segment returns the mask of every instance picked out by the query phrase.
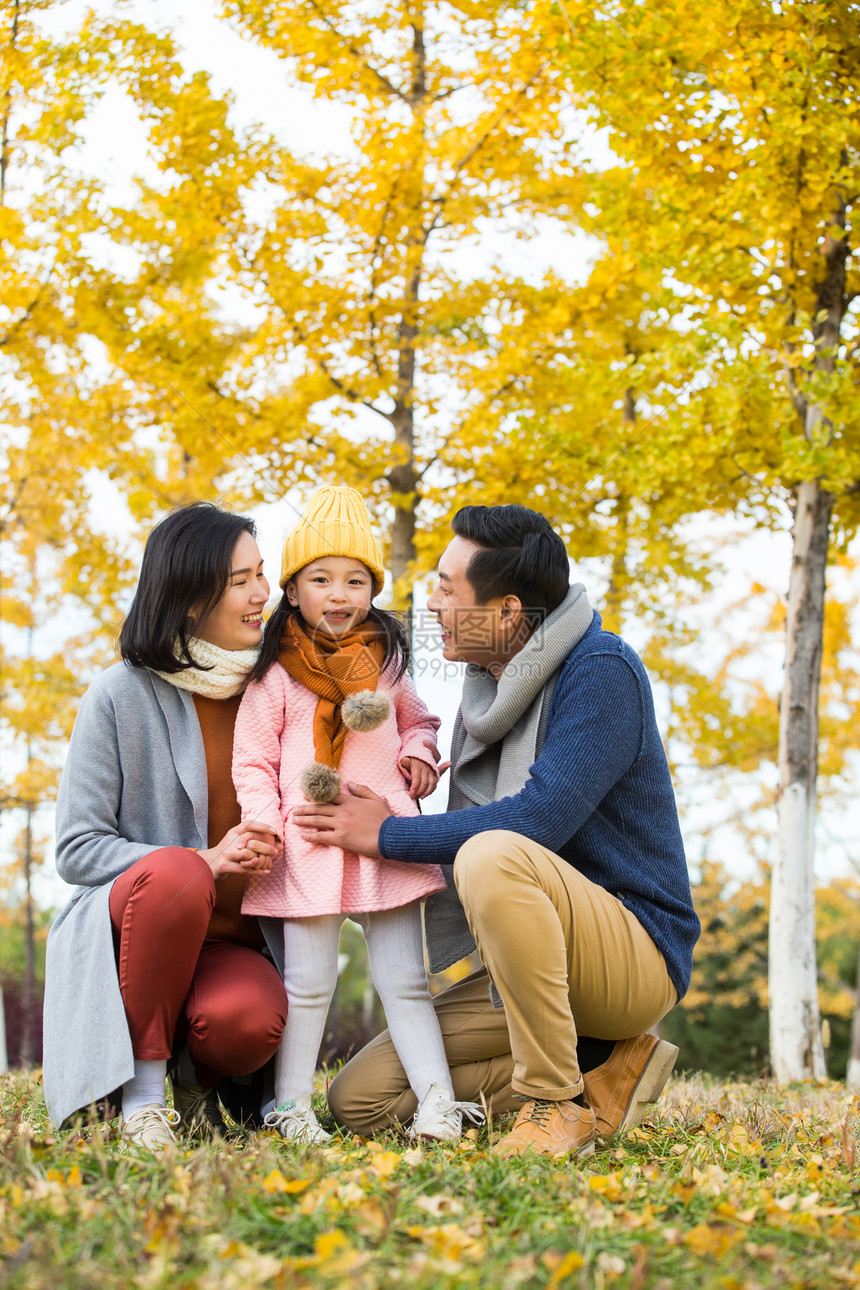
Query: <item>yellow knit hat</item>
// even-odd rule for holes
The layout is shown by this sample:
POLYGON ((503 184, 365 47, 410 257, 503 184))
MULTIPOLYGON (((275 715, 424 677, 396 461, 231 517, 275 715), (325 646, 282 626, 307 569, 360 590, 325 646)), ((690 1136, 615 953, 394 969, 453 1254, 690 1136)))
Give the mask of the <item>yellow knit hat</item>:
POLYGON ((358 560, 368 568, 374 579, 373 595, 381 592, 385 575, 380 545, 371 530, 369 517, 363 498, 355 489, 339 486, 324 486, 314 493, 309 502, 304 517, 288 536, 283 549, 280 583, 282 590, 293 575, 312 561, 328 556, 340 556, 358 560))

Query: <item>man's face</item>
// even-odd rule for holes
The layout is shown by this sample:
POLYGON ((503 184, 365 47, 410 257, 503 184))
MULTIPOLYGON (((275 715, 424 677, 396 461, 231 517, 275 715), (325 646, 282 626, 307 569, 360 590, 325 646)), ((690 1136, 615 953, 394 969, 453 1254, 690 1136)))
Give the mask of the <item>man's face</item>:
POLYGON ((477 664, 488 668, 505 655, 502 623, 503 599, 495 599, 482 606, 476 603, 474 591, 466 575, 471 558, 480 549, 476 544, 456 535, 440 559, 438 567, 438 583, 428 601, 428 607, 436 616, 442 632, 443 656, 448 660, 477 664))

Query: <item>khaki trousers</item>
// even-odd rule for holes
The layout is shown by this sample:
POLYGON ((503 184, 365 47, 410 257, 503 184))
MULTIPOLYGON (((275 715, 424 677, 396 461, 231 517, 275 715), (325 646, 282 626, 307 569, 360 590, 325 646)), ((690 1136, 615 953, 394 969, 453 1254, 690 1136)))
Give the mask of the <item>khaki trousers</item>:
MULTIPOLYGON (((504 1003, 504 1010, 492 1008, 485 973, 477 974, 441 993, 434 1001, 451 1071, 454 1094, 460 1100, 486 1100, 497 1114, 518 1108, 523 1096, 560 1100, 575 1096, 584 1088, 577 1056, 578 1035, 607 1040, 628 1039, 654 1026, 678 1000, 662 956, 640 923, 616 897, 590 881, 556 854, 514 832, 492 831, 476 835, 460 848, 453 873, 480 956, 504 1003)), ((369 1133, 398 1121, 405 1122, 417 1106, 387 1032, 377 1037, 342 1069, 328 1092, 335 1119, 358 1132, 369 1133)))

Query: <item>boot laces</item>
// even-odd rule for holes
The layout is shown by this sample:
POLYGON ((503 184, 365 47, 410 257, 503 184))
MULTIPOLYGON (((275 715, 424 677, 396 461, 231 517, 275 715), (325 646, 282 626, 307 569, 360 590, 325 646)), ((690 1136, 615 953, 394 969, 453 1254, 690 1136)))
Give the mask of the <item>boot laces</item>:
POLYGON ((557 1104, 556 1102, 536 1099, 526 1104, 523 1110, 523 1117, 524 1121, 532 1122, 541 1128, 546 1128, 550 1117, 557 1104))

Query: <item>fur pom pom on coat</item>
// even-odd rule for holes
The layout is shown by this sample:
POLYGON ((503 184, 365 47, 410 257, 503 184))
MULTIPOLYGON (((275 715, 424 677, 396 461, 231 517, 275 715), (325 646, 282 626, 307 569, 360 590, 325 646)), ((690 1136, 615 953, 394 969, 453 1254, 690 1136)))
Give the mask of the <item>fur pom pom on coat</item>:
POLYGON ((341 717, 348 730, 359 733, 365 733, 376 729, 386 721, 391 712, 391 703, 387 694, 381 691, 364 690, 347 696, 341 706, 341 717))
POLYGON ((341 778, 337 771, 321 763, 313 762, 302 772, 300 780, 300 788, 307 801, 318 803, 327 803, 333 800, 338 796, 341 786, 341 778))

